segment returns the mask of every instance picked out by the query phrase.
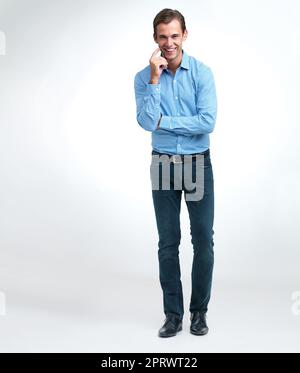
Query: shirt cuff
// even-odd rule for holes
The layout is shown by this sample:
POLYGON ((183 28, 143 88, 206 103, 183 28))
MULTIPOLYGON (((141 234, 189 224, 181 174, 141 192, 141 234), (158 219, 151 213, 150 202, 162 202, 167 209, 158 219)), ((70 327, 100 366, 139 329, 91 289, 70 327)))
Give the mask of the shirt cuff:
POLYGON ((168 116, 162 116, 159 127, 160 129, 164 129, 168 130, 172 129, 171 122, 172 117, 168 116))
POLYGON ((148 83, 147 85, 146 92, 149 94, 160 94, 161 85, 160 83, 156 84, 152 84, 148 83))

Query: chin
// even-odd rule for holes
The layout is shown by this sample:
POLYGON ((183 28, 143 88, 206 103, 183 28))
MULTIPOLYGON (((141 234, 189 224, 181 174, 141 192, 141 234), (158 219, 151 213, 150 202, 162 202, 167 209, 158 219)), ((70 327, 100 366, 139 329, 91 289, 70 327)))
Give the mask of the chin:
POLYGON ((179 55, 179 54, 177 51, 174 56, 169 58, 167 58, 166 57, 167 61, 171 61, 176 59, 179 55))

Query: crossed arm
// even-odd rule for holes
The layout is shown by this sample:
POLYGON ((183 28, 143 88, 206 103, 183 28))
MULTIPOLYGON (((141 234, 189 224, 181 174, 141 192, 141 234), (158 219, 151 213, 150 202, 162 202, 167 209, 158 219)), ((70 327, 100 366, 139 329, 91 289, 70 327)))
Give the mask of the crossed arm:
POLYGON ((162 115, 160 107, 160 93, 161 87, 160 83, 156 84, 146 84, 138 73, 135 77, 135 91, 137 111, 137 120, 141 127, 148 131, 156 131, 161 129, 173 132, 174 134, 189 136, 200 134, 206 134, 212 132, 215 125, 217 110, 217 104, 214 80, 211 70, 208 68, 205 75, 198 85, 196 108, 197 108, 197 114, 192 116, 170 116, 162 115))

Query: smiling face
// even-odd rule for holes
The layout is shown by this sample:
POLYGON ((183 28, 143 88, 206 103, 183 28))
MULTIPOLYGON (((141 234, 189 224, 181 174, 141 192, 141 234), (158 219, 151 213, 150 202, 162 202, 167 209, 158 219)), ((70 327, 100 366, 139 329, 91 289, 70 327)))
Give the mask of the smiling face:
POLYGON ((181 62, 182 54, 182 47, 183 41, 185 41, 187 37, 187 30, 183 33, 180 22, 176 19, 173 19, 169 24, 162 23, 158 24, 156 28, 156 35, 154 35, 154 39, 158 46, 161 50, 165 59, 172 64, 176 64, 181 62))

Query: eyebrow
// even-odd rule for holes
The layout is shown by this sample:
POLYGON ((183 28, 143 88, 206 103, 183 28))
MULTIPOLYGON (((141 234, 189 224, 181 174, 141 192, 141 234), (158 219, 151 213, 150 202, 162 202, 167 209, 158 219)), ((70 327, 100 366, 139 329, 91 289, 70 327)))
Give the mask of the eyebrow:
MULTIPOLYGON (((171 37, 180 36, 180 34, 172 34, 171 37)), ((159 34, 159 37, 167 37, 167 36, 163 34, 159 34)))

